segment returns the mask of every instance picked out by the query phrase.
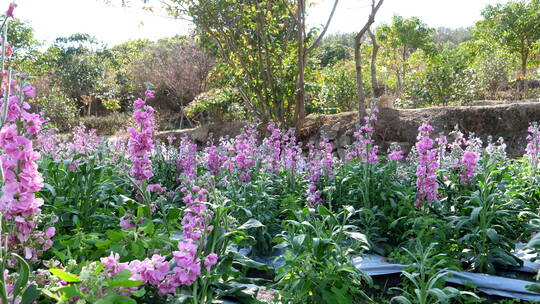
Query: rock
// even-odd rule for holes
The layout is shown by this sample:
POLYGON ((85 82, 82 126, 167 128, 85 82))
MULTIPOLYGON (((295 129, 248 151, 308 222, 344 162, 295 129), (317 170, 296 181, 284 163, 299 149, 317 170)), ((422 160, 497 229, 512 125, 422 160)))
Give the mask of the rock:
POLYGON ((332 126, 331 130, 337 132, 339 132, 341 129, 341 122, 338 121, 337 123, 332 126))
POLYGON ((333 130, 326 130, 328 131, 321 130, 321 136, 329 139, 330 140, 335 140, 337 138, 338 132, 333 130))
POLYGON ((197 128, 192 132, 192 136, 193 140, 199 143, 206 144, 207 140, 208 140, 208 136, 210 128, 210 126, 208 125, 204 125, 197 128))
POLYGON ((344 159, 346 158, 347 153, 345 149, 341 148, 340 147, 337 151, 339 158, 343 160, 344 159))
POLYGON ((339 138, 338 143, 339 143, 339 147, 346 147, 351 144, 351 138, 350 136, 346 134, 342 134, 339 138))

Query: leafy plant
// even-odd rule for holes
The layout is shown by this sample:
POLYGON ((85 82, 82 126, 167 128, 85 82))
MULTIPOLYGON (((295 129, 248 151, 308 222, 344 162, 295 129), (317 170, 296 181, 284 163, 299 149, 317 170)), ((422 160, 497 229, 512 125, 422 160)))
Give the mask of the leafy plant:
POLYGON ((513 229, 512 219, 516 218, 517 212, 523 208, 523 204, 518 200, 505 201, 504 190, 504 185, 499 183, 497 178, 501 173, 494 165, 485 169, 485 171, 478 175, 478 189, 468 196, 463 207, 466 214, 455 218, 452 222, 459 237, 457 241, 459 245, 463 249, 463 257, 471 264, 471 268, 484 272, 495 273, 495 264, 516 267, 521 265, 522 261, 511 253, 515 246, 510 236, 513 229))
MULTIPOLYGON (((9 303, 13 304, 17 303, 24 304, 29 304, 33 303, 40 293, 35 284, 29 284, 30 276, 30 268, 27 262, 20 256, 14 253, 11 253, 9 258, 13 258, 19 266, 15 281, 12 286, 12 290, 8 290, 8 284, 11 284, 5 279, 7 279, 5 275, 0 276, 0 299, 2 303, 9 303)), ((0 256, 0 273, 5 274, 7 271, 7 266, 12 262, 8 263, 8 255, 0 256)))
POLYGON ((353 303, 362 299, 369 301, 369 297, 358 287, 366 283, 371 285, 371 278, 365 274, 361 273, 351 262, 350 253, 363 249, 367 249, 368 242, 365 236, 357 231, 354 226, 347 225, 348 220, 358 211, 351 207, 344 208, 341 212, 334 214, 321 205, 316 209, 305 209, 294 212, 296 220, 285 220, 286 230, 275 239, 280 243, 275 247, 286 249, 285 264, 278 269, 277 285, 281 290, 279 300, 283 303, 326 303, 330 302, 347 303, 353 303))
POLYGON ((44 159, 41 164, 42 171, 47 183, 40 193, 45 202, 46 207, 59 218, 58 228, 60 234, 76 228, 80 228, 89 231, 101 231, 108 226, 117 224, 116 212, 117 208, 115 199, 130 192, 124 189, 129 185, 129 180, 117 174, 116 166, 105 163, 106 153, 97 153, 93 155, 78 154, 71 159, 60 161, 52 159, 44 159))
POLYGON ((122 270, 115 274, 111 274, 107 271, 102 263, 96 262, 82 269, 78 275, 73 274, 62 269, 55 268, 49 269, 50 273, 56 278, 51 277, 51 284, 43 289, 43 293, 47 296, 53 299, 58 303, 70 303, 74 301, 78 303, 113 304, 113 303, 124 304, 135 304, 138 302, 130 296, 124 295, 127 293, 133 296, 139 297, 145 294, 145 289, 136 290, 132 288, 141 285, 141 281, 131 280, 131 275, 130 271, 126 269, 122 270))
POLYGON ((427 248, 418 243, 415 254, 407 249, 403 248, 415 262, 412 267, 415 272, 403 271, 402 274, 412 286, 410 289, 400 288, 392 288, 402 293, 401 295, 392 298, 391 302, 395 302, 405 304, 419 304, 442 303, 451 303, 452 299, 462 295, 468 295, 477 298, 474 293, 464 291, 460 291, 452 287, 443 287, 444 283, 444 277, 449 276, 448 272, 436 269, 444 263, 444 259, 437 259, 444 255, 440 254, 433 255, 435 243, 430 244, 427 248))

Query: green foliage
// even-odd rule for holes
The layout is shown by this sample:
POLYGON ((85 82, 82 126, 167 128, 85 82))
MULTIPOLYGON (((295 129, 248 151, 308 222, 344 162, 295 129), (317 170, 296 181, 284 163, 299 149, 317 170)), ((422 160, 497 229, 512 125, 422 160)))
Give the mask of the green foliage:
POLYGON ((91 97, 98 96, 104 89, 105 66, 103 61, 108 59, 110 53, 103 50, 95 39, 87 34, 74 34, 68 37, 61 37, 56 39, 56 43, 52 47, 58 56, 54 59, 54 63, 57 69, 54 75, 62 89, 67 95, 82 102, 82 96, 87 96, 91 97))
POLYGON ((354 252, 361 248, 366 248, 367 242, 365 235, 359 233, 353 225, 347 225, 348 220, 358 211, 351 207, 346 207, 341 211, 335 214, 330 211, 323 206, 319 206, 317 210, 307 209, 291 211, 294 215, 294 219, 285 221, 286 230, 275 240, 280 243, 275 247, 287 249, 285 256, 285 264, 278 269, 277 286, 281 288, 281 293, 277 300, 283 303, 327 303, 331 302, 346 303, 357 303, 361 301, 369 301, 368 296, 359 288, 366 283, 371 284, 371 278, 357 269, 351 262, 349 253, 354 252))
POLYGON ((354 68, 351 64, 345 63, 337 63, 337 64, 329 66, 322 70, 323 75, 321 80, 322 84, 321 93, 320 93, 322 105, 326 108, 332 109, 336 109, 339 111, 351 111, 357 108, 356 93, 356 82, 354 68))
POLYGON ((407 98, 414 100, 421 104, 436 105, 447 105, 456 102, 467 102, 473 100, 477 93, 475 72, 469 68, 469 59, 467 55, 458 49, 444 50, 429 58, 425 71, 418 72, 412 75, 411 80, 407 81, 407 85, 405 90, 407 98))
POLYGON ((116 165, 103 163, 106 154, 88 155, 79 154, 70 159, 59 161, 52 159, 44 159, 41 163, 41 171, 48 182, 40 193, 45 202, 45 208, 59 218, 58 229, 59 233, 71 231, 72 229, 79 228, 89 231, 93 229, 101 230, 109 225, 116 225, 116 204, 119 196, 129 194, 126 189, 129 184, 127 176, 118 175, 116 165))
POLYGON ((375 33, 377 41, 388 48, 383 48, 383 53, 390 61, 390 67, 395 72, 397 80, 396 89, 400 95, 404 86, 408 68, 408 61, 410 56, 418 49, 422 50, 426 53, 430 53, 434 51, 433 38, 434 30, 430 28, 417 17, 408 18, 404 18, 400 16, 394 16, 390 25, 384 24, 378 27, 375 33))
POLYGON ((78 123, 84 125, 88 129, 96 129, 97 134, 104 135, 113 135, 120 131, 129 127, 132 123, 131 115, 128 113, 113 112, 104 116, 88 116, 82 117, 78 119, 78 123))
POLYGON ((294 57, 296 44, 294 40, 297 24, 294 18, 294 1, 286 0, 272 1, 251 0, 247 1, 229 0, 210 1, 206 0, 196 1, 174 0, 169 8, 170 12, 175 16, 186 15, 191 17, 209 51, 221 59, 219 70, 228 80, 230 85, 236 87, 240 93, 245 106, 249 112, 266 121, 273 120, 283 123, 290 123, 293 119, 295 107, 294 102, 295 84, 297 69, 294 57))
POLYGON ((237 90, 226 87, 221 89, 212 89, 197 96, 184 110, 188 117, 203 124, 208 123, 216 123, 228 121, 237 121, 242 120, 245 116, 244 110, 241 105, 242 103, 241 98, 237 90))
POLYGON ((501 91, 507 88, 512 70, 514 66, 513 56, 504 50, 490 42, 483 40, 475 40, 461 46, 464 51, 474 56, 472 67, 476 72, 477 78, 477 82, 476 86, 488 96, 493 96, 499 91, 501 91))
POLYGON ((432 47, 434 30, 430 28, 417 17, 405 18, 397 15, 392 18, 392 23, 389 25, 381 25, 377 31, 377 40, 388 45, 392 48, 401 51, 405 61, 411 53, 418 49, 428 50, 432 47))
POLYGON ((476 24, 476 31, 477 35, 487 40, 493 40, 512 53, 518 55, 521 61, 523 77, 526 76, 528 59, 532 56, 537 44, 540 39, 540 2, 536 0, 521 1, 511 1, 507 3, 487 6, 482 12, 484 19, 476 24))
POLYGON ((35 284, 30 283, 30 266, 22 257, 14 253, 9 254, 13 260, 8 263, 8 256, 2 256, 0 263, 0 271, 5 274, 0 279, 0 300, 4 303, 8 303, 8 299, 10 299, 11 303, 30 304, 34 302, 40 293, 35 284), (11 283, 7 281, 9 272, 7 268, 14 263, 19 266, 16 275, 16 280, 10 284, 12 286, 12 290, 8 290, 8 284, 11 283))
POLYGON ((79 111, 76 105, 76 101, 68 96, 60 90, 55 89, 46 96, 41 96, 32 101, 36 111, 42 111, 47 119, 49 119, 49 126, 57 129, 62 133, 70 131, 77 123, 77 119, 79 111))
POLYGON ((41 44, 34 38, 34 29, 30 26, 29 22, 18 19, 9 20, 8 35, 8 41, 12 48, 13 52, 9 60, 12 67, 19 70, 29 71, 33 71, 32 66, 24 63, 31 61, 34 56, 39 53, 38 48, 41 44))
POLYGON ((144 289, 136 291, 130 290, 130 288, 139 286, 142 282, 130 280, 131 274, 129 270, 125 269, 109 277, 103 274, 106 272, 104 265, 99 263, 93 263, 86 267, 77 275, 71 273, 61 269, 52 268, 49 270, 52 275, 50 279, 53 282, 63 281, 67 283, 64 287, 58 283, 59 287, 50 286, 42 290, 44 294, 59 303, 72 303, 75 299, 79 303, 114 304, 137 304, 136 300, 128 296, 122 294, 128 292, 133 295, 139 297, 144 295, 144 289))
POLYGON ((497 167, 488 167, 486 171, 479 174, 478 189, 472 192, 470 196, 466 196, 462 209, 465 214, 454 218, 451 223, 459 237, 456 241, 462 250, 462 257, 470 264, 470 268, 483 272, 494 273, 496 265, 517 267, 521 265, 522 261, 511 253, 515 246, 512 236, 518 212, 525 211, 524 204, 519 200, 508 200, 504 195, 504 184, 500 182, 501 173, 497 167))
POLYGON ((351 59, 353 50, 352 48, 346 45, 341 44, 337 42, 329 43, 324 44, 316 50, 315 58, 319 60, 319 63, 322 67, 326 67, 334 65, 339 62, 351 59))
POLYGON ((402 294, 392 298, 391 302, 406 304, 452 303, 451 299, 464 295, 479 298, 473 293, 461 291, 452 287, 444 287, 444 278, 449 275, 446 271, 438 270, 444 263, 444 259, 439 259, 443 254, 434 254, 435 244, 432 243, 426 248, 421 245, 417 245, 415 254, 404 248, 403 248, 414 260, 413 272, 403 271, 402 274, 412 286, 410 289, 398 288, 394 288, 402 294))

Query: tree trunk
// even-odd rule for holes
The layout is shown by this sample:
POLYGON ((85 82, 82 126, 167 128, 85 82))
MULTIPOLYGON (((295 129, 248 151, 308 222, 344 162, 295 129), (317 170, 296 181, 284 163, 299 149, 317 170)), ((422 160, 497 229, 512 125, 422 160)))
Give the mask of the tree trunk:
POLYGON ((407 47, 405 46, 404 45, 403 50, 402 57, 403 61, 400 73, 401 73, 400 77, 398 79, 398 95, 399 97, 402 93, 404 88, 405 79, 406 75, 406 67, 408 58, 407 53, 407 47))
POLYGON ((377 60, 378 52, 380 47, 376 40, 376 38, 374 34, 373 34, 371 30, 368 30, 368 35, 369 33, 372 43, 373 47, 371 61, 371 79, 373 95, 374 98, 378 98, 383 95, 382 94, 382 88, 379 88, 378 82, 377 79, 377 60))
POLYGON ((361 60, 361 38, 355 37, 354 49, 355 67, 356 72, 357 92, 358 110, 360 120, 361 122, 366 113, 365 98, 365 93, 363 85, 363 80, 361 60))
POLYGON ((294 118, 294 124, 297 129, 301 127, 305 119, 306 114, 305 107, 305 46, 304 42, 305 38, 304 36, 305 22, 305 0, 298 0, 297 5, 297 16, 296 16, 298 24, 297 41, 298 45, 297 50, 298 73, 298 77, 296 85, 296 90, 295 94, 296 106, 294 118))
POLYGON ((528 51, 524 51, 523 53, 522 51, 521 61, 522 61, 521 65, 521 69, 523 85, 523 92, 525 92, 528 90, 527 75, 527 69, 528 55, 528 51))
POLYGON ((368 19, 366 23, 360 31, 355 35, 354 40, 354 49, 355 65, 356 73, 357 91, 358 111, 360 122, 361 122, 366 113, 365 100, 365 93, 363 85, 363 79, 361 61, 361 41, 366 32, 368 31, 370 26, 374 23, 376 14, 382 4, 384 0, 378 0, 377 4, 374 4, 376 0, 372 0, 371 8, 371 12, 368 19))
POLYGON ((326 33, 336 10, 339 0, 335 0, 331 12, 323 29, 319 35, 309 47, 305 45, 305 0, 298 0, 297 15, 296 15, 298 26, 298 31, 297 35, 298 41, 298 75, 295 98, 296 102, 296 110, 294 118, 294 123, 297 130, 301 127, 305 120, 306 115, 305 102, 305 68, 308 54, 317 47, 326 33))

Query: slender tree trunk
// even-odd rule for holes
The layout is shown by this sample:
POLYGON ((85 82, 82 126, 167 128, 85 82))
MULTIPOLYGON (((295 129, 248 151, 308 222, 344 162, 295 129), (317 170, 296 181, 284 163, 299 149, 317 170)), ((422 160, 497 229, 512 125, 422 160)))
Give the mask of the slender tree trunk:
POLYGON ((354 40, 354 52, 356 75, 357 89, 357 93, 358 111, 360 122, 362 120, 366 113, 365 101, 366 97, 363 85, 363 81, 361 55, 361 43, 362 39, 367 31, 368 31, 370 26, 374 23, 376 14, 382 4, 384 0, 379 0, 375 4, 376 0, 372 0, 371 7, 371 12, 368 19, 366 23, 360 31, 355 35, 354 40))
POLYGON ((305 42, 304 32, 305 26, 305 0, 298 0, 297 5, 297 16, 296 16, 298 24, 297 41, 298 45, 297 50, 298 74, 295 97, 296 101, 296 109, 294 117, 294 123, 296 128, 299 128, 303 123, 306 115, 305 106, 305 42))
POLYGON ((297 35, 298 43, 298 48, 297 52, 298 58, 298 77, 296 85, 295 102, 296 100, 296 109, 294 117, 294 124, 297 129, 301 127, 305 120, 306 115, 305 102, 305 69, 307 62, 307 58, 310 52, 316 48, 319 44, 327 31, 336 10, 339 0, 335 0, 331 12, 323 29, 319 35, 309 47, 305 45, 305 20, 306 0, 297 0, 297 12, 296 17, 298 25, 298 31, 297 35))
POLYGON ((378 84, 377 77, 377 60, 378 52, 380 47, 376 40, 376 38, 374 34, 371 30, 368 30, 368 35, 369 33, 372 43, 373 47, 371 61, 371 79, 373 95, 374 98, 378 98, 382 95, 382 91, 378 84))
POLYGON ((401 67, 401 71, 398 73, 401 73, 400 77, 398 77, 398 96, 402 94, 404 86, 406 73, 406 67, 408 58, 407 53, 407 47, 405 46, 403 46, 403 50, 402 55, 403 62, 401 67))
POLYGON ((525 92, 528 90, 527 73, 528 52, 529 51, 524 51, 526 52, 522 52, 521 61, 522 61, 521 68, 522 77, 523 85, 523 92, 525 92))
POLYGON ((355 37, 354 50, 355 65, 356 75, 357 91, 358 111, 360 120, 361 122, 366 112, 365 97, 365 93, 363 85, 363 80, 361 60, 361 38, 355 37))

